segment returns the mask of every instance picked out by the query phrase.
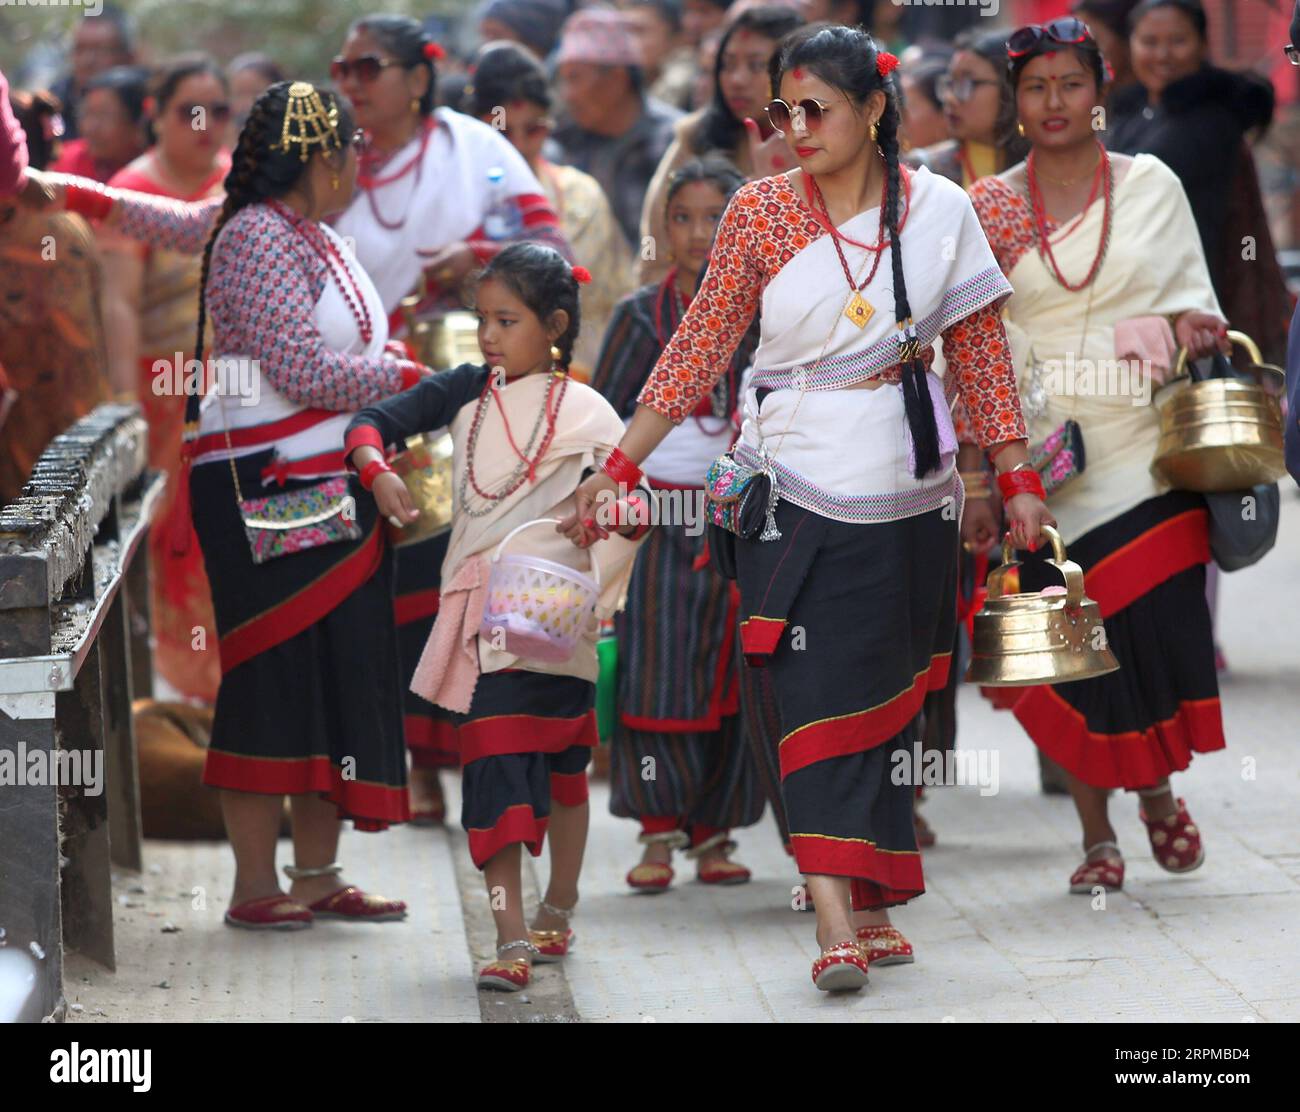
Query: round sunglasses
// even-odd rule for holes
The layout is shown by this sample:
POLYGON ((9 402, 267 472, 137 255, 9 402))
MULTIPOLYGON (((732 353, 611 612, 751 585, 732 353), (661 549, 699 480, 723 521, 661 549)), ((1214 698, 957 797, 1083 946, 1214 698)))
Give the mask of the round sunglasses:
POLYGON ((339 56, 335 57, 330 64, 330 78, 337 83, 347 79, 355 74, 356 78, 363 83, 368 84, 372 83, 380 77, 384 69, 390 66, 401 66, 400 62, 393 59, 385 59, 373 54, 366 54, 352 60, 339 56))
POLYGON ((1045 24, 1032 24, 1019 28, 1010 35, 1007 41, 1007 55, 1012 59, 1024 56, 1032 51, 1045 39, 1063 45, 1076 45, 1093 40, 1090 30, 1084 22, 1074 17, 1064 17, 1045 24))
POLYGON ((780 99, 776 99, 765 105, 765 112, 770 124, 777 133, 783 136, 792 128, 797 131, 815 132, 823 122, 825 113, 831 109, 834 105, 812 98, 807 98, 790 105, 780 99))

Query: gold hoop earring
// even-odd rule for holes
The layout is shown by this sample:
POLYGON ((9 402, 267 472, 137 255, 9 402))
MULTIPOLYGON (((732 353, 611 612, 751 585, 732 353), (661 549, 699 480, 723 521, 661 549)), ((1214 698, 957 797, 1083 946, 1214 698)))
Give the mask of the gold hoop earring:
POLYGON ((1022 137, 1024 137, 1026 133, 1023 123, 1017 120, 1017 128, 1018 134, 1022 137))

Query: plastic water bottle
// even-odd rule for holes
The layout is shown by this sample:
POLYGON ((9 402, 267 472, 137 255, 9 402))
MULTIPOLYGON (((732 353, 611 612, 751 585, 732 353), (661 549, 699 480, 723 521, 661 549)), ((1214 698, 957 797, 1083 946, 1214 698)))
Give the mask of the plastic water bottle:
POLYGON ((507 193, 504 170, 499 167, 492 167, 488 172, 488 208, 485 214, 483 223, 485 232, 488 238, 494 241, 502 241, 514 238, 520 230, 522 225, 521 218, 517 207, 510 199, 507 193))

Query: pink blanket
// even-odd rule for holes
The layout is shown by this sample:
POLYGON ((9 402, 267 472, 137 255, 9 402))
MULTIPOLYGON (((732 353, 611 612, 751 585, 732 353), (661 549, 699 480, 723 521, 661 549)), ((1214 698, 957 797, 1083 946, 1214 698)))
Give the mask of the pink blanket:
POLYGON ((462 562, 452 579, 441 587, 438 615, 411 681, 410 690, 428 700, 457 713, 468 713, 479 674, 478 635, 487 598, 490 560, 486 552, 462 562))

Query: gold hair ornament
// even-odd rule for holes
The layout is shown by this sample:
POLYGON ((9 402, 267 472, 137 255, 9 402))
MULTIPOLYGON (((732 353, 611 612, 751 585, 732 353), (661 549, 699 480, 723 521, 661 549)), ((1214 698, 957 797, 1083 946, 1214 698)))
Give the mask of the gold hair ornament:
POLYGON ((298 145, 301 162, 307 162, 310 148, 319 145, 324 151, 331 148, 340 152, 343 146, 338 129, 339 114, 337 104, 326 108, 319 93, 312 84, 304 82, 295 82, 290 86, 280 140, 271 148, 289 154, 294 145, 298 145))

